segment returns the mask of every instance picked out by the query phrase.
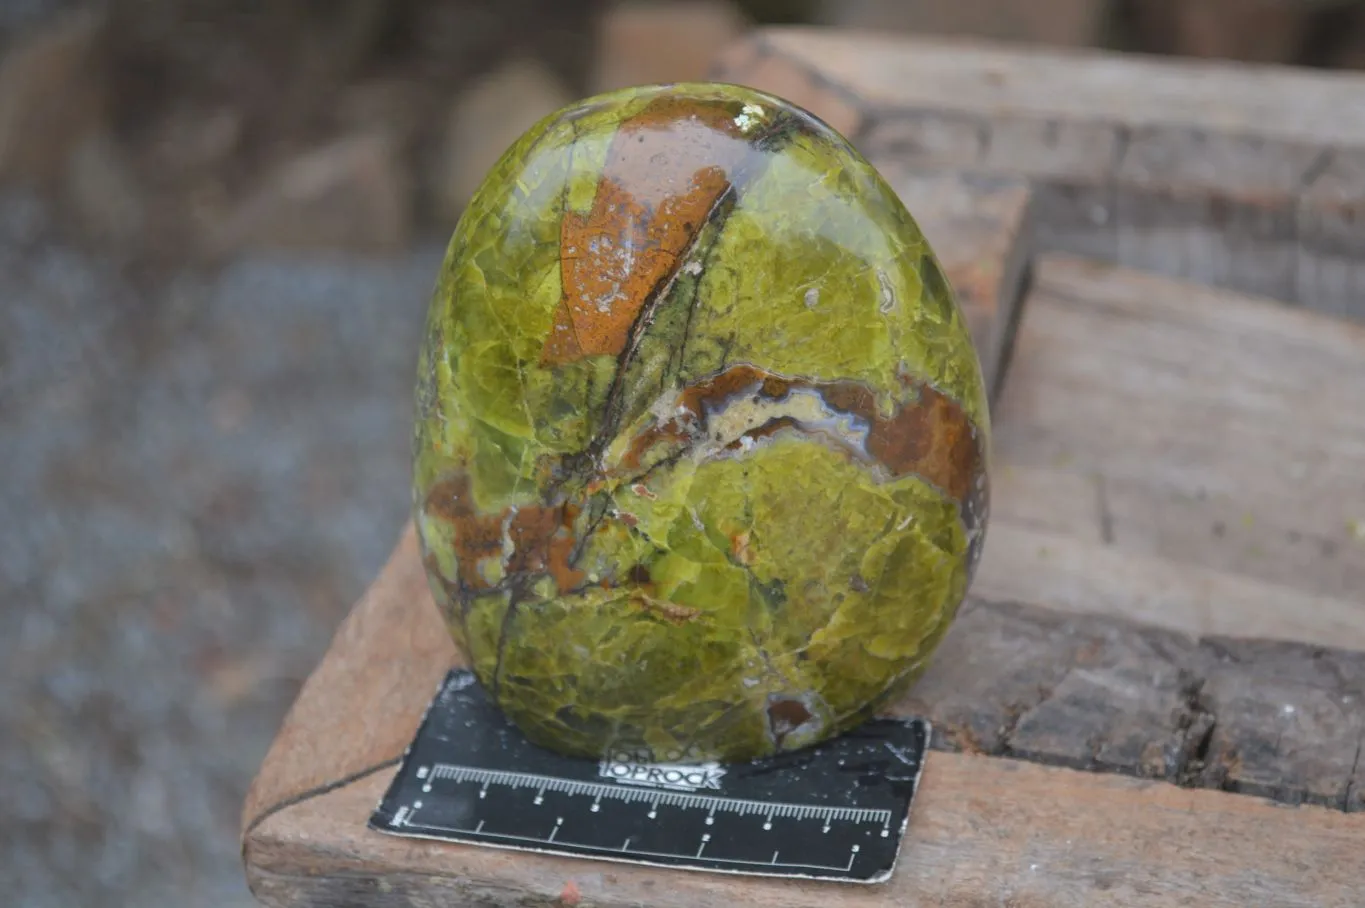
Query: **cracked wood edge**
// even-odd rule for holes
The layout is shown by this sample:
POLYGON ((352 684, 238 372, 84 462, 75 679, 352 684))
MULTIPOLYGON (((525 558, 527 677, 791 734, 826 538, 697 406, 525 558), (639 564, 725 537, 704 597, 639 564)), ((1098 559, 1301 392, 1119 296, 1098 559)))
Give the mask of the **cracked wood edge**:
POLYGON ((1284 803, 1311 803, 1353 813, 1365 807, 1365 770, 1359 759, 1365 740, 1365 653, 1278 641, 1250 641, 1219 637, 1195 638, 1178 632, 1104 615, 1067 614, 1044 607, 971 598, 934 655, 933 665, 896 711, 928 717, 934 725, 936 748, 997 756, 1264 796, 1284 803))
POLYGON ((1365 319, 1365 107, 1365 75, 1228 63, 1174 61, 1088 50, 1041 50, 962 39, 923 38, 799 27, 772 27, 755 31, 718 56, 713 76, 772 92, 813 110, 871 156, 892 157, 911 168, 965 170, 1027 177, 1037 183, 1039 245, 1302 304, 1330 313, 1365 319))
MULTIPOLYGON (((258 899, 271 906, 341 903, 382 906, 464 899, 491 905, 553 905, 561 893, 575 889, 588 905, 718 905, 737 902, 791 906, 914 904, 979 905, 1013 897, 1020 905, 1089 906, 1099 892, 1107 905, 1155 906, 1184 904, 1193 895, 1209 906, 1260 904, 1345 907, 1357 899, 1365 815, 1312 806, 1288 807, 1243 794, 1181 788, 1168 783, 959 753, 936 752, 930 757, 897 872, 885 886, 861 887, 765 881, 574 860, 397 838, 365 828, 442 675, 458 659, 426 589, 411 530, 302 692, 289 723, 268 758, 247 805, 243 845, 247 876, 258 899)), ((1169 664, 1217 655, 1158 634, 1125 643, 1134 630, 1097 617, 1090 629, 1034 627, 1034 640, 1060 637, 1081 672, 1112 660, 1115 676, 1102 683, 1112 688, 1140 666, 1142 654, 1160 650, 1169 664)), ((1013 724, 1014 747, 1043 749, 1089 694, 1064 680, 1013 724)), ((964 701, 941 693, 985 673, 949 648, 916 691, 949 723, 964 701)), ((1016 612, 1013 629, 998 607, 973 606, 955 633, 970 652, 984 652, 982 626, 997 626, 996 638, 1007 647, 1043 613, 1016 612)), ((1166 721, 1150 708, 1113 716, 1119 730, 1148 717, 1155 727, 1166 721)), ((1204 752, 1217 754, 1217 730, 1196 735, 1204 752)), ((1356 684, 1365 676, 1346 662, 1339 683, 1356 684)), ((1016 662, 989 670, 1005 685, 1016 662)), ((1249 664, 1276 664, 1263 654, 1241 654, 1249 664)), ((1137 753, 1143 751, 1119 734, 1112 739, 1137 753)), ((1174 690, 1185 698, 1190 681, 1182 677, 1174 690)), ((1076 734, 1091 734, 1092 726, 1075 723, 1076 734)), ((1279 661, 1300 665, 1295 653, 1279 661)))

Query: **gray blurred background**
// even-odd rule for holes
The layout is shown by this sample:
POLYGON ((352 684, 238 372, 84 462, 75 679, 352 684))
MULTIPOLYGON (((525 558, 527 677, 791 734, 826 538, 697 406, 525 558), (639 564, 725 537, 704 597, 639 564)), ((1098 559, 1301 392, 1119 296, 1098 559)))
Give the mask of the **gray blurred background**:
POLYGON ((341 618, 381 565, 406 516, 410 398, 418 333, 444 243, 464 203, 498 153, 538 117, 592 91, 634 83, 704 77, 713 51, 757 22, 810 22, 1333 67, 1365 67, 1365 16, 1359 3, 1328 0, 782 0, 615 3, 565 0, 276 0, 268 5, 212 0, 116 0, 103 4, 0 0, 0 680, 0 904, 20 906, 248 906, 235 842, 241 798, 283 714, 341 618))

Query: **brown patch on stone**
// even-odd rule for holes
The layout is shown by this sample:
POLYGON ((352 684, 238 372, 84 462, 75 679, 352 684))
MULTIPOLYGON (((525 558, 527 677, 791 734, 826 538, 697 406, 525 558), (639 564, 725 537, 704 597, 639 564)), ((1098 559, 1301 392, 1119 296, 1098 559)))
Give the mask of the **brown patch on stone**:
POLYGON ((888 420, 875 420, 868 442, 869 453, 898 476, 916 474, 943 490, 956 501, 965 502, 984 463, 975 431, 961 406, 927 384, 916 383, 918 402, 905 404, 888 420))
POLYGON ((745 531, 731 536, 731 548, 734 558, 741 564, 746 566, 752 564, 754 557, 750 544, 751 540, 751 532, 745 531))
POLYGON ((707 405, 726 400, 745 392, 759 391, 769 397, 779 399, 787 394, 793 382, 750 365, 741 363, 685 387, 680 392, 677 406, 687 414, 650 427, 635 436, 622 459, 622 465, 629 470, 639 469, 646 453, 660 443, 686 446, 691 443, 707 410, 707 405))
POLYGON ((455 528, 454 545, 461 581, 476 591, 493 587, 482 576, 476 565, 485 558, 503 558, 504 523, 513 548, 505 563, 508 575, 531 577, 550 574, 561 592, 580 586, 585 578, 584 573, 572 567, 571 560, 576 541, 571 528, 577 510, 568 504, 551 507, 530 505, 493 514, 479 514, 473 507, 468 476, 459 475, 437 482, 429 492, 424 505, 425 514, 450 522, 455 528))
POLYGON ((474 515, 470 480, 466 475, 459 474, 436 482, 428 491, 423 507, 426 514, 454 522, 458 518, 474 515))
MULTIPOLYGON (((875 394, 865 385, 850 381, 819 382, 776 375, 748 364, 738 364, 683 389, 676 404, 685 414, 645 429, 635 437, 621 463, 628 469, 638 469, 646 453, 660 443, 689 445, 703 434, 707 413, 723 408, 728 400, 747 393, 779 401, 797 387, 815 390, 832 410, 857 417, 870 427, 865 451, 860 452, 885 467, 893 477, 918 475, 964 507, 978 492, 978 480, 986 464, 981 440, 962 406, 927 383, 909 379, 905 382, 916 397, 899 405, 888 417, 879 410, 875 394)), ((771 419, 741 436, 758 439, 785 429, 807 432, 798 419, 784 416, 771 419)), ((741 446, 737 440, 726 447, 731 451, 741 446)))
POLYGON ((745 432, 739 439, 725 446, 726 451, 736 451, 743 449, 743 439, 757 440, 773 436, 784 429, 793 429, 800 431, 802 427, 796 419, 784 416, 771 419, 754 429, 745 432))
POLYGON ((703 104, 664 95, 622 124, 613 138, 591 208, 585 216, 568 209, 562 217, 560 254, 563 294, 540 360, 546 365, 558 365, 594 355, 621 355, 629 345, 632 329, 645 307, 668 287, 712 211, 730 189, 736 168, 755 150, 734 121, 731 104, 703 104))
POLYGON ((814 718, 806 704, 799 699, 788 697, 770 698, 766 711, 768 718, 770 732, 780 748, 789 734, 804 726, 814 718))

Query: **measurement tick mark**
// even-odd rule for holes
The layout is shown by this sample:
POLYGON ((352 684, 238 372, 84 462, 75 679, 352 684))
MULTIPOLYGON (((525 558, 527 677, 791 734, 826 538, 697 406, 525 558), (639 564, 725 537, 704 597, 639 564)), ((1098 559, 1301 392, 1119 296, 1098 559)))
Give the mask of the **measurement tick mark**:
POLYGON ((856 844, 851 847, 851 851, 846 870, 850 872, 856 860, 860 847, 860 846, 856 844))

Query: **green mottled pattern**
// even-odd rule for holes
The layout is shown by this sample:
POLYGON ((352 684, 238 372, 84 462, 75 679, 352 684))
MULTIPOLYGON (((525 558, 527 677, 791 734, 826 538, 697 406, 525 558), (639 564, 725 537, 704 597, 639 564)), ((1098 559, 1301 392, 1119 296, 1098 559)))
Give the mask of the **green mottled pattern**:
POLYGON ((989 422, 980 370, 961 313, 919 228, 881 176, 837 133, 777 99, 733 86, 683 85, 609 93, 547 117, 525 134, 493 168, 455 230, 432 302, 419 367, 413 500, 434 594, 483 685, 532 740, 569 752, 592 755, 620 746, 706 758, 747 758, 812 743, 862 720, 916 677, 952 619, 970 578, 969 538, 958 503, 919 475, 892 476, 814 437, 779 433, 738 457, 682 456, 649 469, 645 489, 621 471, 629 437, 650 423, 655 402, 739 362, 803 380, 856 382, 871 390, 886 413, 913 397, 907 375, 958 401, 988 451, 989 422), (618 358, 598 355, 547 368, 540 360, 561 297, 560 224, 566 209, 588 212, 616 129, 665 91, 710 103, 792 112, 804 126, 764 154, 763 167, 736 189, 731 210, 703 228, 692 250, 700 273, 678 273, 626 368, 621 427, 598 464, 583 468, 581 455, 599 430, 618 358), (456 561, 461 525, 426 506, 433 487, 453 477, 467 477, 473 511, 485 516, 569 500, 582 508, 571 520, 583 588, 565 592, 544 572, 508 587, 495 557, 481 578, 496 588, 480 592, 456 561), (797 728, 775 731, 770 703, 795 700, 811 715, 797 728))

